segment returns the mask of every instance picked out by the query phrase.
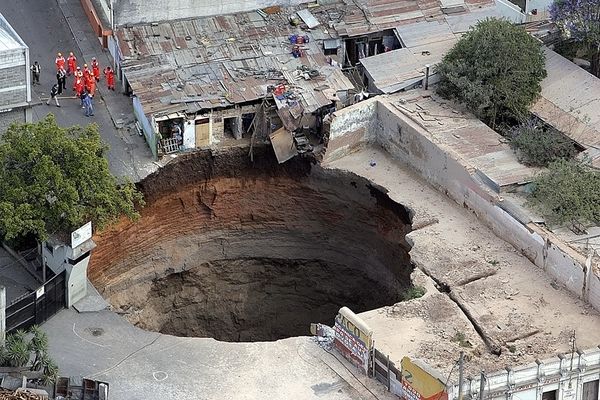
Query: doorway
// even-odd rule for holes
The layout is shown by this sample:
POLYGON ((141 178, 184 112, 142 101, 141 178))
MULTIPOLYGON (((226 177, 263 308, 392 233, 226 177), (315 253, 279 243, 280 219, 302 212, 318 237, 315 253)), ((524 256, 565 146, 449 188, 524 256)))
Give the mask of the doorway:
POLYGON ((210 142, 210 123, 209 118, 199 119, 195 120, 195 147, 204 147, 209 146, 210 142))

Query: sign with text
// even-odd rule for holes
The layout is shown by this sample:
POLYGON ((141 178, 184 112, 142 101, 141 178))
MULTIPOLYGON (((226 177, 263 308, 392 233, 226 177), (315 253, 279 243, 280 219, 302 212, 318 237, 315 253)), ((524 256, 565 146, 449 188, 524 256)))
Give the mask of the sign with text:
POLYGON ((88 240, 92 238, 92 222, 90 221, 75 231, 71 232, 71 248, 75 248, 88 240))
POLYGON ((404 357, 401 361, 402 371, 401 375, 402 393, 401 398, 405 400, 447 400, 448 396, 445 385, 441 380, 437 378, 430 372, 413 362, 408 357, 404 357))
POLYGON ((373 339, 372 341, 373 331, 359 317, 346 307, 342 307, 337 314, 334 327, 335 335, 334 345, 339 352, 347 359, 360 369, 366 375, 369 368, 370 355, 373 345, 373 339))

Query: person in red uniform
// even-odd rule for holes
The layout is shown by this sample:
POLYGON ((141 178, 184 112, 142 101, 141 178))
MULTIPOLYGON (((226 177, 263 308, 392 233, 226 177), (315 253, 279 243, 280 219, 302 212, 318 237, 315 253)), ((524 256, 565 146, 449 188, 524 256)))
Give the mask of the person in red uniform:
POLYGON ((85 89, 84 83, 82 77, 76 75, 75 78, 74 88, 73 88, 77 97, 80 98, 85 89))
POLYGON ((93 97, 95 90, 96 82, 92 71, 86 68, 86 65, 84 65, 83 78, 85 88, 93 97))
POLYGON ((72 74, 74 74, 77 68, 77 59, 74 55, 73 52, 70 52, 69 56, 67 59, 67 67, 68 65, 67 72, 67 76, 69 76, 72 74))
POLYGON ((86 77, 92 73, 89 69, 87 64, 84 64, 82 72, 84 80, 84 81, 88 78, 86 77))
POLYGON ((80 67, 77 67, 75 71, 74 72, 74 80, 73 89, 79 96, 79 91, 84 89, 84 85, 83 74, 80 67))
POLYGON ((107 84, 108 89, 114 91, 115 87, 114 72, 110 66, 107 66, 103 71, 106 78, 107 84))
POLYGON ((55 60, 57 71, 65 68, 65 59, 60 52, 56 54, 58 55, 57 56, 55 60))
POLYGON ((92 59, 92 71, 94 78, 96 82, 99 82, 100 78, 100 67, 98 62, 95 57, 93 58, 92 59))

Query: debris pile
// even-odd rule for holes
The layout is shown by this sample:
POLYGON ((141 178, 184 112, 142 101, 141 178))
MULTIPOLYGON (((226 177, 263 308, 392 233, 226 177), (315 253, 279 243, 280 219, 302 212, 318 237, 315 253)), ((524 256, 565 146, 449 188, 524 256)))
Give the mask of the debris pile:
POLYGON ((33 393, 29 392, 28 389, 18 389, 14 391, 8 389, 0 388, 0 400, 48 400, 48 395, 33 393))
POLYGON ((335 332, 333 328, 329 326, 322 324, 318 324, 317 331, 317 336, 314 337, 320 347, 326 350, 331 350, 335 339, 335 332))

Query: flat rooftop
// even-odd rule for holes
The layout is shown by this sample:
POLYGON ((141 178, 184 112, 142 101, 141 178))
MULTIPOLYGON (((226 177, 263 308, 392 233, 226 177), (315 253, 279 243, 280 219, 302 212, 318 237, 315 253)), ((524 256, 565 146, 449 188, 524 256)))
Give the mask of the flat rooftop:
POLYGON ((422 134, 442 148, 448 149, 462 160, 477 169, 477 173, 491 189, 498 193, 505 191, 515 186, 530 182, 534 175, 539 172, 539 168, 528 167, 520 163, 505 138, 486 125, 459 105, 436 96, 432 91, 412 90, 382 99, 380 103, 400 118, 409 120, 419 128, 422 134))

